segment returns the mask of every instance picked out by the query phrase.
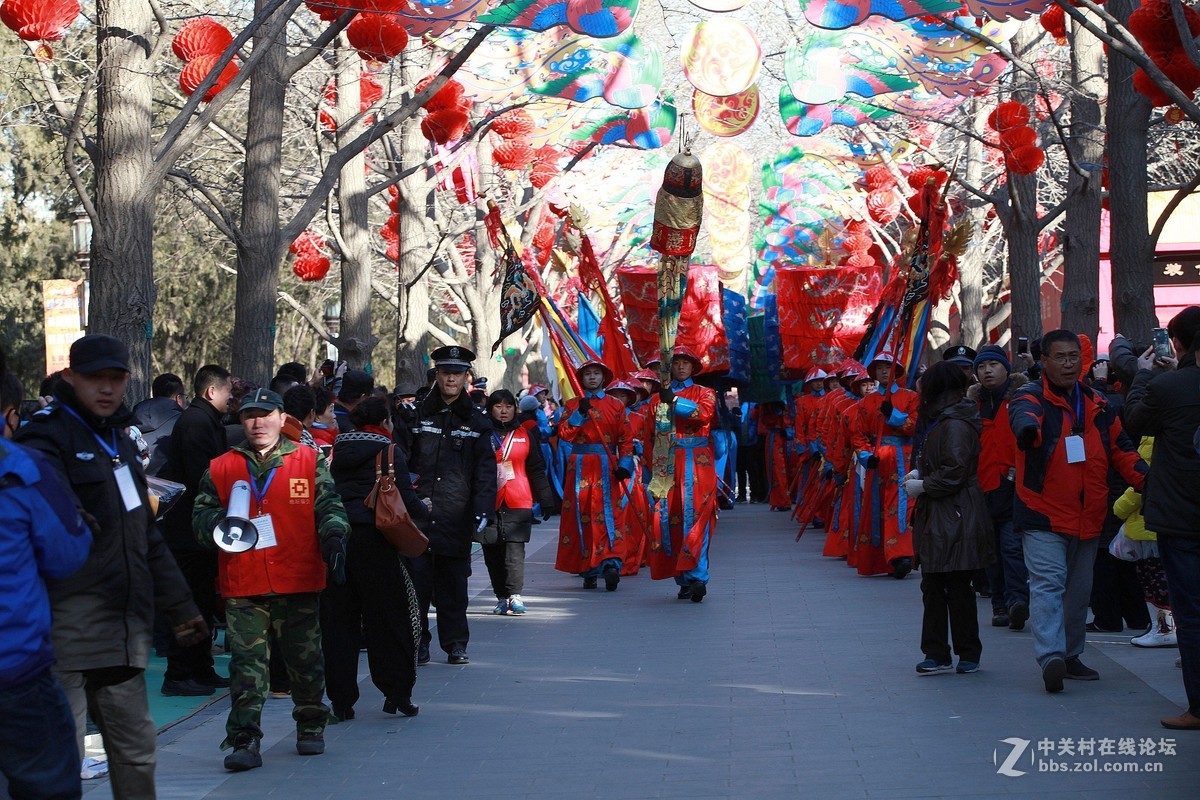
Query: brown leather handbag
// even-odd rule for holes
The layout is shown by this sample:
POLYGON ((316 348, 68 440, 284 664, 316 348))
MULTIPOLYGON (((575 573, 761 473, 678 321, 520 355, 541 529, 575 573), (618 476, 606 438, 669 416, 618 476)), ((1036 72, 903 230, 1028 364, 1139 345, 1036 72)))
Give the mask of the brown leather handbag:
POLYGON ((396 476, 395 469, 394 444, 379 451, 376 460, 376 478, 374 486, 364 501, 365 505, 375 511, 375 526, 389 543, 404 557, 415 558, 425 553, 429 546, 429 540, 414 523, 395 484, 396 476), (384 463, 384 452, 388 453, 386 469, 384 463))

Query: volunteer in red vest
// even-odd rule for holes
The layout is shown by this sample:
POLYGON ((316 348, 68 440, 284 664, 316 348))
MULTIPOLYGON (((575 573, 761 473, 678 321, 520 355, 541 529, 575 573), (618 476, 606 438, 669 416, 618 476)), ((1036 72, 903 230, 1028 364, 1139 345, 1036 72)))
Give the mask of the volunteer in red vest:
POLYGON ((604 577, 606 591, 615 591, 619 583, 625 546, 624 534, 617 521, 616 505, 620 484, 630 478, 635 467, 632 455, 632 443, 623 402, 602 390, 614 378, 611 370, 599 361, 587 361, 575 372, 584 394, 566 402, 559 428, 560 440, 570 445, 564 477, 564 492, 556 570, 581 575, 585 588, 596 588, 598 577, 604 577))
POLYGON ((710 434, 716 415, 716 396, 712 390, 694 383, 691 377, 702 370, 701 359, 688 347, 676 346, 672 353, 670 386, 662 389, 650 413, 652 418, 656 416, 658 403, 671 403, 673 415, 673 432, 656 430, 654 436, 672 436, 671 447, 674 466, 674 481, 667 498, 658 501, 648 558, 652 579, 674 578, 679 588, 677 597, 699 603, 706 596, 709 579, 709 546, 717 516, 717 478, 710 434))
POLYGON ((320 452, 294 443, 282 435, 283 405, 279 394, 262 388, 244 398, 239 413, 247 440, 213 461, 201 481, 193 515, 193 531, 203 544, 215 546, 214 530, 226 517, 235 483, 244 482, 250 486, 249 515, 255 533, 253 546, 241 552, 218 551, 218 591, 225 601, 230 650, 231 708, 221 749, 234 748, 224 761, 227 770, 240 771, 260 767, 261 710, 268 691, 268 632, 273 632, 292 679, 293 718, 297 727, 296 751, 302 756, 324 753, 323 732, 330 710, 322 701, 325 683, 317 598, 326 585, 327 564, 335 581, 344 581, 344 541, 351 527, 320 452))

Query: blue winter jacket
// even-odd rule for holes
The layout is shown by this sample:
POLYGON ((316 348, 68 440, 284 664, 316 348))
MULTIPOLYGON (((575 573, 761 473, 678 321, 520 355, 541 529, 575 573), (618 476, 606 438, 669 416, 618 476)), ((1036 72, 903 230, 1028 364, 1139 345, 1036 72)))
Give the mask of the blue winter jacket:
POLYGON ((34 451, 0 439, 0 691, 29 681, 55 662, 51 641, 51 611, 45 580, 67 578, 83 565, 89 554, 92 537, 65 489, 44 457, 34 451))

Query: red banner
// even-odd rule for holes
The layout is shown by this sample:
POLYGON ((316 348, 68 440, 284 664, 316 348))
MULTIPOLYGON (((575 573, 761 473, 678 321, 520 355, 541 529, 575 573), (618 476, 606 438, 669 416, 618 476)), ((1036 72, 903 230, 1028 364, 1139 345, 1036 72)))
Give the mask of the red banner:
MULTIPOLYGON (((689 267, 687 286, 680 317, 677 344, 689 347, 701 356, 705 372, 729 370, 729 346, 723 322, 721 289, 716 265, 697 265, 689 267)), ((644 266, 624 266, 617 270, 618 284, 628 323, 628 329, 639 363, 645 364, 659 357, 659 325, 656 268, 644 266)))
POLYGON ((881 267, 876 265, 871 267, 801 268, 781 268, 776 271, 776 283, 784 366, 788 369, 802 371, 815 367, 826 368, 839 364, 854 353, 865 331, 867 320, 878 302, 881 289, 881 267))

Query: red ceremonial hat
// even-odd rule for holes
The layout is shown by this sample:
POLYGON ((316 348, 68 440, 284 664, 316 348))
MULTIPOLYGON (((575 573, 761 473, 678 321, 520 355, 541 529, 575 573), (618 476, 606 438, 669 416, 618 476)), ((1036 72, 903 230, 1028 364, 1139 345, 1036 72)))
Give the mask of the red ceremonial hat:
POLYGON ((823 380, 829 376, 823 369, 813 367, 805 377, 804 382, 807 383, 812 381, 823 380))
POLYGON ((676 358, 681 358, 689 360, 693 362, 695 367, 695 373, 698 374, 703 371, 703 363, 698 355, 694 351, 687 347, 682 345, 676 345, 672 351, 672 360, 676 358))
POLYGON ((650 381, 661 387, 661 381, 657 373, 653 370, 648 368, 640 370, 632 375, 632 377, 640 381, 650 381))
POLYGON ((875 356, 868 365, 868 371, 873 364, 880 362, 893 364, 893 371, 892 378, 897 379, 901 377, 905 374, 905 369, 903 365, 897 361, 891 352, 885 350, 875 355, 875 356))
POLYGON ((528 388, 527 395, 535 397, 539 394, 544 391, 548 391, 548 387, 538 384, 533 384, 528 388))
POLYGON ((584 369, 590 366, 598 367, 602 370, 603 374, 602 386, 606 386, 612 382, 614 377, 614 373, 609 367, 599 360, 591 359, 582 363, 575 371, 576 376, 579 377, 584 369))

